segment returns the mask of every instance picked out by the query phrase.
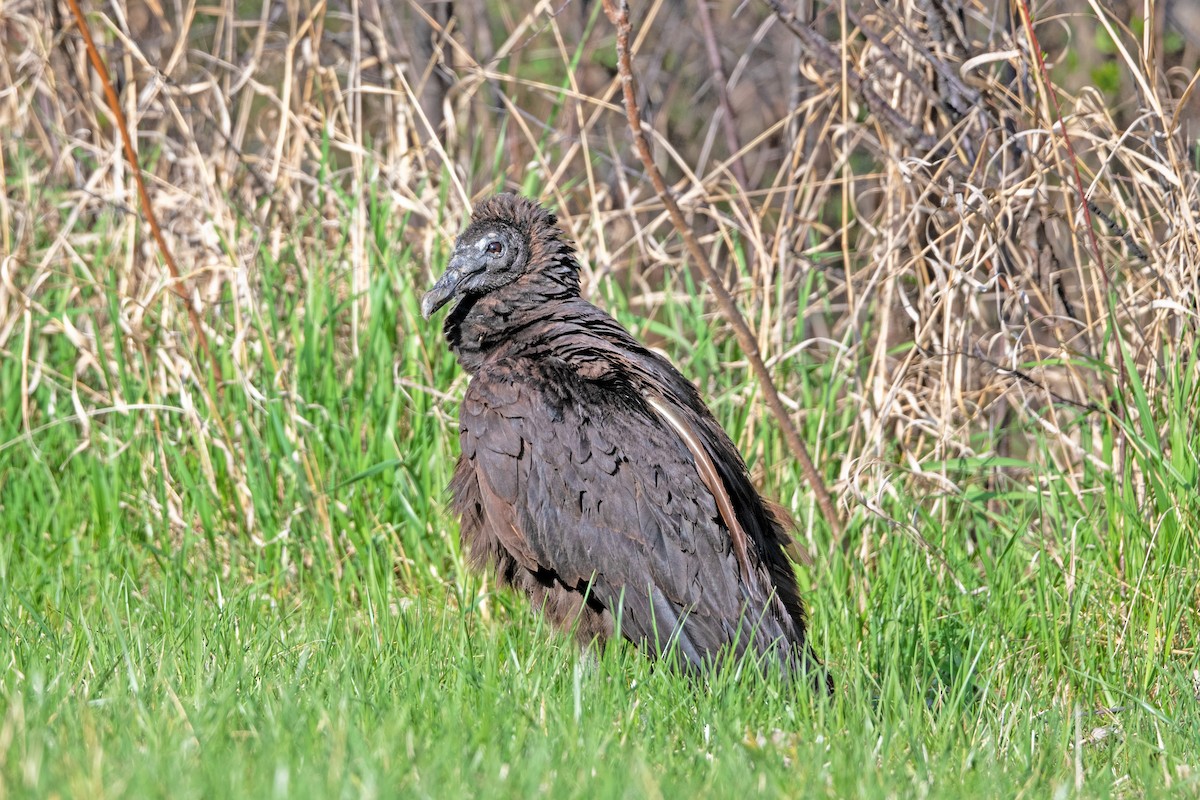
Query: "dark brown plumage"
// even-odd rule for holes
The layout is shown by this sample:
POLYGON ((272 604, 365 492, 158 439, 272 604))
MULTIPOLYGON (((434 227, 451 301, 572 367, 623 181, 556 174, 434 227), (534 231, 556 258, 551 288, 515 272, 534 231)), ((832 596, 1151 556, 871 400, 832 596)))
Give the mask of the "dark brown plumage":
POLYGON ((691 673, 710 668, 724 651, 773 659, 789 674, 824 675, 806 640, 805 612, 785 549, 787 538, 779 517, 754 489, 742 458, 690 383, 665 359, 641 346, 615 319, 580 297, 577 258, 550 214, 532 201, 509 194, 483 200, 458 240, 446 272, 421 301, 425 317, 456 299, 444 326, 446 338, 471 379, 460 409, 461 454, 451 486, 463 542, 477 568, 492 563, 501 582, 520 588, 559 626, 573 627, 584 642, 622 635, 654 658, 668 652, 691 673))

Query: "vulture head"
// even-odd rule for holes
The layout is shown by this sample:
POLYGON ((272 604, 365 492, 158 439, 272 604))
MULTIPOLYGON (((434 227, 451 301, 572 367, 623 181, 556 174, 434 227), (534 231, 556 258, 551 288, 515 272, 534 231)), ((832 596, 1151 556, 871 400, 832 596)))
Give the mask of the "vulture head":
POLYGON ((426 319, 450 301, 473 302, 484 297, 524 298, 526 302, 535 303, 579 293, 578 265, 571 244, 562 238, 555 216, 531 200, 512 194, 499 194, 480 202, 476 207, 470 225, 459 235, 445 272, 421 300, 421 313, 426 319))

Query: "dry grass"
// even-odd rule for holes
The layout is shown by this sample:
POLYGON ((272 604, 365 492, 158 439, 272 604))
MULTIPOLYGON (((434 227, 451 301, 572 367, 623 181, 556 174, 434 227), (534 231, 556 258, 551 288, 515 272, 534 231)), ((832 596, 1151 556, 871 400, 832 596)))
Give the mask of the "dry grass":
MULTIPOLYGON (((1084 465, 1126 469, 1100 458, 1099 424, 1113 414, 1132 432, 1155 424, 1128 401, 1136 379, 1158 407, 1168 367, 1196 348, 1200 197, 1188 122, 1196 117, 1194 45, 1169 46, 1174 7, 1152 1, 1139 34, 1092 2, 990 3, 800 4, 779 19, 766 4, 720 2, 695 17, 662 0, 635 8, 633 48, 654 156, 712 262, 724 270, 789 407, 798 408, 793 359, 825 359, 847 378, 839 401, 857 409, 844 429, 816 419, 818 459, 844 512, 903 486, 954 492, 964 472, 953 459, 1004 456, 1053 465, 1075 494, 1085 494, 1084 465), (1090 87, 1085 70, 1060 66, 1079 58, 1116 70, 1119 94, 1090 87)), ((291 401, 288 343, 261 336, 260 257, 290 264, 288 291, 301 291, 314 250, 339 252, 333 288, 347 304, 336 357, 353 371, 382 250, 409 248, 420 266, 406 280, 427 282, 473 197, 504 187, 525 189, 558 206, 585 255, 592 292, 610 277, 633 289, 633 307, 648 318, 660 313, 662 271, 687 268, 686 252, 630 148, 613 61, 613 32, 596 5, 538 3, 520 14, 503 4, 408 5, 393 12, 375 0, 201 7, 118 1, 88 16, 139 150, 153 206, 183 277, 172 280, 144 226, 129 164, 66 4, 20 0, 0 8, 0 130, 6 190, 0 198, 0 358, 21 362, 21 415, 27 433, 56 422, 69 404, 87 445, 104 434, 104 414, 129 410, 116 377, 119 361, 138 365, 150 387, 145 435, 162 436, 163 413, 187 431, 209 485, 232 480, 244 529, 257 535, 238 431, 224 410, 229 392, 255 402, 268 389, 291 401), (229 369, 214 375, 172 289, 182 290, 229 369), (72 300, 67 313, 42 305, 49 290, 66 287, 72 300), (73 350, 73 371, 54 371, 47 353, 73 350), (370 198, 382 195, 405 219, 374 215, 370 198), (45 383, 55 387, 58 405, 29 402, 45 383)), ((295 413, 286 432, 302 455, 316 445, 295 413)), ((1025 481, 1027 472, 1008 465, 985 479, 1025 481)))

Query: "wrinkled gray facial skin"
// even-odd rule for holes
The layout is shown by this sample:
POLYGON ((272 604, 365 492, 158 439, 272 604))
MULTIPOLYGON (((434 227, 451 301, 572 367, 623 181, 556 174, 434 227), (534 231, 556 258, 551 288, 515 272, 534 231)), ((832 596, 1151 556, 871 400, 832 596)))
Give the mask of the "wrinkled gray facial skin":
POLYGON ((528 244, 516 229, 504 224, 490 223, 480 226, 471 225, 458 239, 445 272, 422 298, 421 313, 426 319, 452 300, 469 296, 481 296, 510 283, 520 275, 528 262, 528 244))

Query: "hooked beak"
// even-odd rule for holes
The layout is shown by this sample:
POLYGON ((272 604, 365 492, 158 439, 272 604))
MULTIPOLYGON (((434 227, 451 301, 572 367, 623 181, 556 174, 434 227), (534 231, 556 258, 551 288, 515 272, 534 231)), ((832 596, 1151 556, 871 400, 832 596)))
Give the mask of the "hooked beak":
POLYGON ((444 273, 424 295, 421 301, 421 312, 423 317, 427 319, 456 296, 466 280, 484 270, 486 265, 475 254, 456 252, 452 257, 444 273))

